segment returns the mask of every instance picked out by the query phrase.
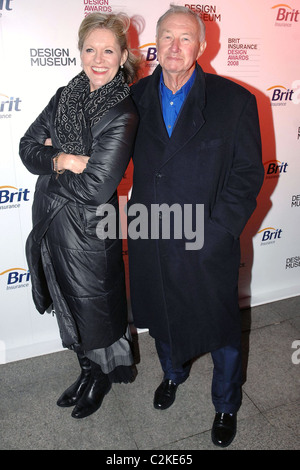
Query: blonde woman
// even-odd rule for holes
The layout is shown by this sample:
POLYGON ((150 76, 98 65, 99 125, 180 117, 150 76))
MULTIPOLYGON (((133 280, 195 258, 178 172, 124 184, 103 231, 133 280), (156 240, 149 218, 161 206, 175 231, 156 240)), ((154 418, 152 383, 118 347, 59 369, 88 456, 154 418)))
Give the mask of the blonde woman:
POLYGON ((39 175, 33 205, 33 227, 26 244, 26 254, 32 277, 32 293, 36 308, 42 314, 49 308, 55 311, 61 335, 63 346, 76 351, 81 369, 80 377, 59 397, 57 404, 62 407, 75 406, 71 415, 75 418, 83 418, 95 412, 101 405, 103 398, 110 390, 112 382, 131 382, 134 378, 135 370, 130 346, 122 249, 122 241, 117 236, 111 239, 97 236, 96 228, 100 219, 96 212, 99 206, 108 203, 118 212, 117 188, 130 160, 138 122, 137 112, 130 96, 129 84, 136 79, 138 62, 127 46, 128 17, 124 15, 93 13, 86 17, 80 26, 78 43, 83 70, 64 87, 60 88, 20 141, 20 156, 24 164, 31 173, 39 175))

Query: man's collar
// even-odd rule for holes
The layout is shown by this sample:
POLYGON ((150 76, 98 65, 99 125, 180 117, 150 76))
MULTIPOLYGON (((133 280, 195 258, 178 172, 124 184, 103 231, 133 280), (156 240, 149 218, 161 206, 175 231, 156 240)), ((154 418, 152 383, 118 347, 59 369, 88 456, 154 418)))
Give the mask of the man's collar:
MULTIPOLYGON (((160 80, 162 69, 159 63, 152 74, 145 78, 147 84, 139 100, 139 105, 145 108, 150 107, 156 103, 156 99, 159 98, 160 93, 159 89, 160 80)), ((193 88, 194 91, 196 91, 196 95, 195 95, 198 100, 200 107, 203 107, 205 104, 205 75, 200 65, 196 62, 196 76, 195 80, 199 86, 193 88)))
POLYGON ((172 92, 169 88, 165 85, 163 75, 163 71, 161 71, 160 78, 160 89, 161 93, 163 93, 172 94, 174 98, 176 95, 183 94, 184 98, 186 97, 194 82, 196 75, 196 68, 195 68, 191 76, 185 84, 174 94, 172 92))

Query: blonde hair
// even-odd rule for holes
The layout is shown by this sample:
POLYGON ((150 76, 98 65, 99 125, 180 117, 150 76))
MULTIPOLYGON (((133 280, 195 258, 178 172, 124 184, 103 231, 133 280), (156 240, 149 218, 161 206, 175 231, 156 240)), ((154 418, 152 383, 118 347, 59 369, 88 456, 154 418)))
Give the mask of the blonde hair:
POLYGON ((78 35, 78 46, 80 53, 82 52, 84 41, 91 32, 96 29, 108 29, 115 35, 121 50, 122 55, 127 49, 128 57, 124 65, 123 72, 124 74, 125 82, 129 84, 134 82, 137 78, 138 74, 140 59, 137 57, 129 50, 128 45, 127 33, 130 26, 130 18, 125 13, 111 14, 104 14, 99 12, 95 12, 88 15, 82 22, 79 28, 78 35))

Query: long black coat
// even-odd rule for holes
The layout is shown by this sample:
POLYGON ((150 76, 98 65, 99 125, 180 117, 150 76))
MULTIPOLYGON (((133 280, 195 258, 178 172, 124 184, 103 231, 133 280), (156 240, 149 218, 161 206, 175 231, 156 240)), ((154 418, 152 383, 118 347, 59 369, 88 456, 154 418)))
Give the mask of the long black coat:
MULTIPOLYGON (((197 73, 195 81, 184 104, 171 137, 167 133, 162 115, 159 94, 160 65, 150 77, 142 80, 132 88, 133 97, 140 114, 140 123, 134 151, 134 168, 133 189, 128 211, 133 210, 135 204, 144 204, 151 213, 151 204, 204 205, 204 247, 198 250, 187 250, 185 246, 187 239, 128 239, 132 312, 135 326, 148 329, 153 337, 171 342, 173 364, 178 365, 202 353, 216 349, 237 341, 240 336, 240 315, 238 303, 238 276, 240 257, 239 236, 256 206, 256 199, 263 180, 263 171, 259 124, 255 97, 245 89, 226 79, 205 73, 197 64, 197 73)), ((129 217, 129 226, 135 220, 129 217)))
POLYGON ((52 168, 52 158, 60 149, 54 127, 54 121, 61 89, 60 89, 37 119, 30 127, 20 142, 20 156, 27 169, 34 174, 40 175, 37 181, 32 211, 33 219, 33 227, 26 244, 26 254, 31 275, 33 300, 38 311, 43 314, 53 301, 64 346, 74 348, 79 346, 85 350, 109 346, 124 334, 127 324, 127 309, 122 252, 122 241, 118 239, 98 239, 96 228, 100 218, 96 213, 98 206, 108 202, 116 208, 116 221, 118 221, 118 203, 116 190, 131 157, 138 121, 138 115, 132 99, 128 97, 110 109, 105 115, 90 131, 90 158, 86 168, 82 174, 75 174, 67 170, 57 178, 52 168), (51 137, 53 147, 43 145, 47 137, 51 137), (42 264, 41 249, 45 259, 42 264), (47 283, 45 273, 51 281, 47 283))

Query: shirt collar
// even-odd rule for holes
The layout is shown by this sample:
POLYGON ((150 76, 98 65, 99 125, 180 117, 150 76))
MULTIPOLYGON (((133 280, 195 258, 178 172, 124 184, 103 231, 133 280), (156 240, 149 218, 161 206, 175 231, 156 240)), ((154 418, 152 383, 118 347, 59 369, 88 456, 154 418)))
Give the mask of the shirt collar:
POLYGON ((165 94, 170 94, 174 98, 180 95, 182 95, 183 100, 185 99, 193 84, 195 79, 196 73, 196 69, 195 69, 192 74, 188 81, 174 94, 173 94, 171 90, 168 89, 164 83, 163 74, 163 72, 161 72, 160 79, 160 90, 162 95, 165 94))

